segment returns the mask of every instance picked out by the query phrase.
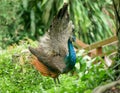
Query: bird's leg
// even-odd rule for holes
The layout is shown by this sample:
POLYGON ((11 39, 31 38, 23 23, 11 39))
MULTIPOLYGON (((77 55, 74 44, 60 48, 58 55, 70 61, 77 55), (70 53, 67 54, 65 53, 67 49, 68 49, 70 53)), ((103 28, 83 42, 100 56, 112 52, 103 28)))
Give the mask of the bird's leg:
POLYGON ((56 78, 58 83, 59 85, 60 83, 60 81, 58 77, 56 78))
POLYGON ((53 78, 54 82, 56 86, 60 84, 59 78, 57 77, 58 78, 53 78))
POLYGON ((53 78, 55 84, 57 84, 56 79, 57 78, 53 78))

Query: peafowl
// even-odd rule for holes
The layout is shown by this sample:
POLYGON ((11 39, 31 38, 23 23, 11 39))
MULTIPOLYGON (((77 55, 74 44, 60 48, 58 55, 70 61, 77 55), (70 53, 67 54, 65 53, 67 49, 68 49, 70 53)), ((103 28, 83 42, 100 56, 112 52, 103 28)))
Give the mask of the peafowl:
POLYGON ((55 16, 49 30, 40 40, 39 46, 36 48, 29 47, 30 52, 34 55, 34 58, 32 63, 36 68, 36 69, 40 71, 41 74, 45 76, 49 76, 53 78, 55 83, 56 83, 56 79, 57 80, 59 84, 60 82, 58 78, 59 75, 65 73, 70 72, 68 71, 72 70, 75 65, 76 61, 76 54, 73 46, 72 43, 75 39, 72 34, 73 28, 73 26, 72 21, 69 20, 69 16, 67 10, 68 5, 66 4, 64 4, 63 8, 61 8, 57 15, 58 16, 55 16))

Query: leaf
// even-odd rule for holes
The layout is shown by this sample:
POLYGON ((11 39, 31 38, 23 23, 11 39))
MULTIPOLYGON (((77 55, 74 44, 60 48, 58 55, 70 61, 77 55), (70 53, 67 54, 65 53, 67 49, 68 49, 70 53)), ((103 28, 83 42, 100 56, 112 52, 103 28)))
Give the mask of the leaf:
POLYGON ((114 62, 107 56, 104 57, 105 63, 109 68, 112 64, 114 62))
POLYGON ((23 7, 26 11, 28 7, 28 0, 22 0, 23 4, 23 7))
POLYGON ((32 9, 30 14, 31 22, 31 35, 34 36, 35 34, 36 29, 35 20, 35 14, 33 10, 32 9))

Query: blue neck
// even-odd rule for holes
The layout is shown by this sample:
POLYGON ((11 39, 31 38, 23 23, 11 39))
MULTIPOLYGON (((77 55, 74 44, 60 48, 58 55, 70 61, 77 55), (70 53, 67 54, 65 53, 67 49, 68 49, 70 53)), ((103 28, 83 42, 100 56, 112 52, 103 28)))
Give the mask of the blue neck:
POLYGON ((68 46, 69 56, 68 54, 69 61, 69 65, 72 69, 73 68, 76 62, 76 54, 73 46, 71 41, 70 40, 69 38, 68 42, 68 46))

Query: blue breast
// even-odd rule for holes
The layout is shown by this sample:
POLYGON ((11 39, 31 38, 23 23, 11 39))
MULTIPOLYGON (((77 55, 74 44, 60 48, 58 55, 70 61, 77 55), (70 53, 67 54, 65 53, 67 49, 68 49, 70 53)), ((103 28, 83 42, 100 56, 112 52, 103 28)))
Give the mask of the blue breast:
POLYGON ((69 54, 65 57, 66 69, 67 71, 69 69, 70 70, 75 66, 76 60, 76 54, 73 46, 71 41, 70 40, 69 38, 68 43, 68 50, 69 54))

